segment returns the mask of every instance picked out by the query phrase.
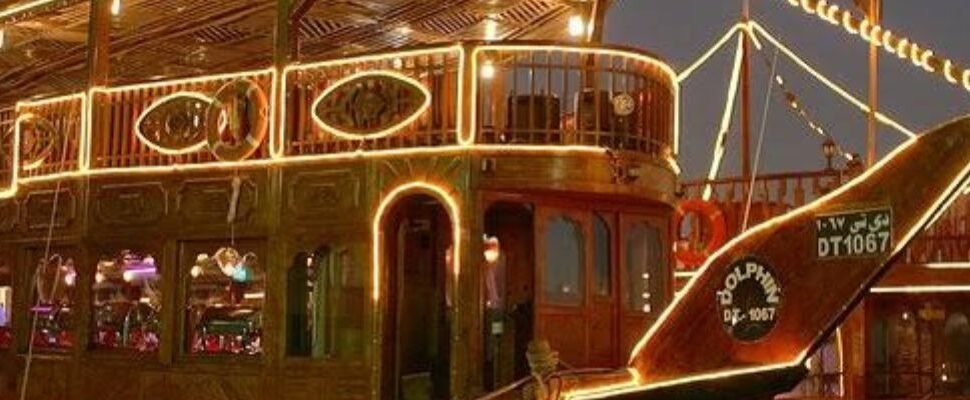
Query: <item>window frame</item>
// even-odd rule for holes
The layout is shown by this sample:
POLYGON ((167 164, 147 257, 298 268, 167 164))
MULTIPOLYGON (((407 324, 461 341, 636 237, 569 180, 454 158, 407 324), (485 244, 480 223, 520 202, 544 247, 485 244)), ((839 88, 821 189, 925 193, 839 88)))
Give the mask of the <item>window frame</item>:
POLYGON ((538 245, 535 250, 537 260, 536 277, 536 295, 539 305, 546 307, 577 309, 586 309, 589 305, 592 297, 589 292, 591 280, 590 273, 590 264, 592 255, 590 250, 591 240, 590 213, 578 210, 558 208, 540 208, 536 213, 535 223, 536 227, 535 243, 538 245), (548 244, 546 238, 547 230, 554 218, 562 218, 574 224, 579 235, 578 239, 579 261, 578 269, 579 299, 578 303, 571 303, 551 301, 547 295, 546 286, 547 250, 548 244))
MULTIPOLYGON (((40 260, 39 256, 44 254, 47 244, 39 241, 20 247, 14 269, 16 282, 13 286, 22 288, 19 295, 14 293, 14 303, 17 307, 13 313, 14 335, 14 347, 18 354, 26 354, 30 345, 30 341, 33 336, 32 328, 33 315, 31 311, 37 299, 35 288, 36 271, 40 260)), ((48 257, 55 254, 66 254, 74 261, 75 271, 77 275, 73 291, 70 295, 70 302, 73 314, 70 326, 67 330, 72 334, 73 342, 70 347, 63 347, 51 348, 33 346, 34 353, 56 356, 69 356, 82 349, 86 348, 86 324, 80 322, 87 312, 85 285, 88 285, 84 264, 83 249, 80 245, 74 242, 61 242, 55 241, 50 243, 50 249, 48 257), (85 337, 84 346, 79 346, 78 338, 85 337)))
POLYGON ((86 285, 83 289, 85 294, 85 330, 84 351, 88 353, 102 357, 113 357, 144 360, 157 359, 166 353, 166 348, 172 344, 173 330, 168 327, 172 324, 171 305, 175 303, 171 299, 176 296, 172 281, 174 265, 163 241, 155 239, 147 239, 143 241, 123 240, 113 241, 109 239, 88 247, 88 256, 84 261, 91 265, 84 265, 82 269, 87 280, 86 285), (97 270, 97 265, 102 259, 102 255, 113 254, 119 254, 124 250, 131 250, 142 255, 151 255, 155 260, 155 264, 158 269, 159 281, 159 289, 161 293, 161 304, 158 313, 158 331, 159 337, 158 349, 153 352, 140 352, 122 348, 113 349, 95 348, 93 341, 95 317, 94 294, 93 287, 97 270))
MULTIPOLYGON (((621 314, 627 317, 643 317, 650 321, 656 320, 674 297, 673 274, 674 268, 670 249, 663 243, 671 243, 670 224, 661 218, 656 216, 643 214, 620 212, 620 221, 618 243, 619 250, 616 255, 619 259, 620 285, 618 296, 619 307, 621 314), (661 298, 652 304, 652 311, 647 313, 640 309, 631 309, 627 296, 627 292, 631 279, 637 278, 629 276, 630 267, 628 263, 628 250, 627 241, 633 228, 640 223, 657 230, 661 252, 659 258, 662 262, 666 259, 667 265, 660 266, 665 274, 663 278, 663 293, 659 294, 661 298)), ((651 294, 651 301, 657 299, 651 294)))
POLYGON ((257 263, 262 268, 264 290, 265 294, 260 307, 263 331, 260 338, 261 352, 253 355, 222 353, 194 353, 190 351, 189 323, 187 315, 190 291, 190 272, 197 255, 203 252, 211 256, 218 248, 230 246, 232 242, 225 238, 185 239, 175 241, 176 251, 175 264, 172 268, 176 287, 173 311, 175 314, 172 340, 169 341, 174 348, 177 360, 181 362, 216 363, 232 362, 244 365, 260 365, 268 358, 274 357, 278 349, 268 347, 266 339, 267 335, 266 326, 274 326, 267 323, 267 317, 272 318, 267 299, 272 288, 274 279, 269 257, 269 240, 263 237, 235 238, 235 248, 243 255, 251 252, 257 255, 257 263))

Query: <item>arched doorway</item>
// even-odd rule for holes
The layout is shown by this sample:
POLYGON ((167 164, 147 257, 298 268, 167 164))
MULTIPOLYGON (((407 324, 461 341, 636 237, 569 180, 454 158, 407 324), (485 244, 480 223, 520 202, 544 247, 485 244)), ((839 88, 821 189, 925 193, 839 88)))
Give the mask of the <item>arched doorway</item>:
POLYGON ((386 400, 442 400, 450 397, 450 365, 452 298, 453 272, 457 271, 453 217, 456 210, 447 208, 437 197, 417 192, 393 198, 380 217, 379 235, 380 269, 383 301, 382 358, 382 398, 386 400))

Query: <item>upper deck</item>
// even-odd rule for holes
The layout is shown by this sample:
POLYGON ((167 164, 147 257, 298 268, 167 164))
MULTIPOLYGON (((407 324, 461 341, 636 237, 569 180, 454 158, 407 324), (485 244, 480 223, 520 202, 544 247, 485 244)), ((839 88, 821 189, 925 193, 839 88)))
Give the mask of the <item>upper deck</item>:
POLYGON ((363 3, 358 8, 306 1, 187 2, 174 8, 144 0, 79 2, 17 1, 0 11, 5 41, 0 56, 0 147, 7 156, 0 159, 0 197, 14 196, 21 185, 80 176, 218 168, 238 168, 393 155, 467 152, 588 153, 627 152, 639 159, 654 160, 661 169, 677 172, 679 88, 674 70, 661 59, 638 50, 600 45, 603 17, 609 1, 579 2, 540 0, 513 2, 452 1, 431 3, 401 0, 363 3), (586 21, 581 33, 567 34, 574 18, 586 21), (567 42, 542 41, 555 36, 567 42))
POLYGON ((627 49, 546 42, 509 42, 505 43, 459 43, 371 54, 317 62, 295 63, 273 68, 128 85, 91 87, 86 91, 38 100, 24 100, 0 113, 0 126, 12 133, 3 137, 5 149, 12 149, 0 169, 0 180, 7 196, 15 194, 19 184, 77 176, 207 168, 234 168, 327 159, 381 156, 388 154, 473 151, 528 152, 580 152, 603 153, 610 149, 634 152, 654 159, 668 168, 676 170, 678 88, 674 71, 664 62, 648 54, 627 49), (363 111, 353 101, 361 95, 379 99, 384 108, 363 111), (226 120, 244 124, 238 129, 226 120))

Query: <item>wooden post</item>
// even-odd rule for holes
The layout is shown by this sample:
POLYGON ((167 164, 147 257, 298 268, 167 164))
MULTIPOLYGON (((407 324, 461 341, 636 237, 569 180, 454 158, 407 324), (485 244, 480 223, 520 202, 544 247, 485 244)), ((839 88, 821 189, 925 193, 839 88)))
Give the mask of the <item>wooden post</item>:
POLYGON ((587 31, 587 42, 592 43, 601 43, 603 39, 606 13, 610 5, 611 0, 594 0, 589 16, 589 28, 587 31))
POLYGON ((110 7, 110 0, 90 0, 89 28, 88 37, 88 58, 89 86, 100 86, 108 83, 110 72, 110 39, 111 21, 112 17, 110 7))
MULTIPOLYGON (((751 97, 750 76, 750 39, 745 35, 742 45, 743 58, 741 68, 741 129, 741 163, 742 177, 749 179, 751 175, 750 132, 751 125, 750 114, 750 101, 751 97)), ((749 0, 743 0, 742 9, 742 22, 745 23, 749 22, 750 16, 750 5, 749 0)))
MULTIPOLYGON (((876 142, 878 131, 878 121, 877 117, 878 107, 878 86, 879 48, 876 44, 876 41, 871 41, 870 45, 869 64, 869 105, 870 111, 868 117, 868 127, 866 141, 866 166, 871 167, 877 161, 877 147, 876 142)), ((869 0, 868 9, 868 17, 872 24, 877 25, 881 24, 881 0, 869 0)))

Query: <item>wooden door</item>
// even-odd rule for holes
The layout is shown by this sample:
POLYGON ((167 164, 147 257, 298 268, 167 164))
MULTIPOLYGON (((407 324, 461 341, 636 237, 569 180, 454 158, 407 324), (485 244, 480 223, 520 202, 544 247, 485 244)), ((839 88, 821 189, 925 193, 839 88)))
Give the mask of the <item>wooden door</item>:
POLYGON ((668 222, 660 218, 641 215, 631 214, 620 216, 620 247, 619 258, 621 270, 620 277, 620 326, 621 354, 629 354, 651 324, 655 322, 669 302, 672 296, 672 281, 670 259, 667 255, 668 250, 663 243, 670 243, 668 222))
POLYGON ((536 250, 536 289, 535 340, 547 340, 553 349, 559 352, 560 358, 567 366, 582 367, 587 365, 589 360, 589 305, 587 298, 588 268, 590 255, 586 248, 586 240, 589 236, 589 220, 581 213, 559 209, 540 209, 537 213, 535 235, 538 246, 536 250))

